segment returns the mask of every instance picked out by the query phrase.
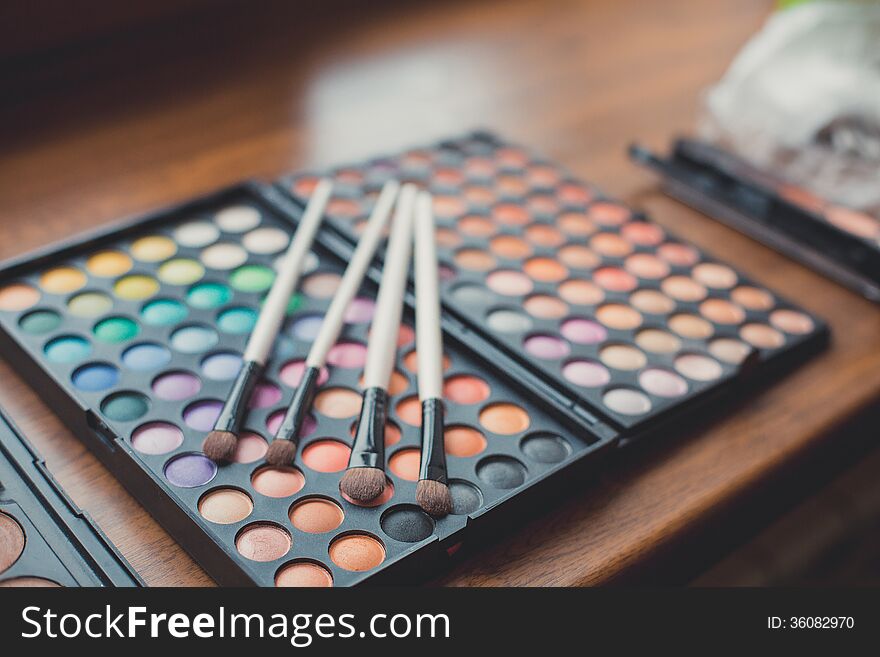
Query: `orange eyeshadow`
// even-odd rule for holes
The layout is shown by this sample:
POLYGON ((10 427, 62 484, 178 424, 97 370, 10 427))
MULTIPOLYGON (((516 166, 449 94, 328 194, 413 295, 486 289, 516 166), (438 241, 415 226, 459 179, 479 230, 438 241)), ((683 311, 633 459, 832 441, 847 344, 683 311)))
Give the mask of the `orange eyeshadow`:
POLYGON ((583 213, 569 212, 559 216, 557 220, 557 226, 566 233, 573 236, 587 236, 595 232, 596 228, 594 223, 583 213))
MULTIPOLYGON (((410 372, 417 373, 418 369, 417 358, 417 353, 415 350, 408 353, 403 359, 403 364, 410 372)), ((451 362, 449 357, 444 353, 442 364, 444 371, 450 368, 451 362)))
POLYGON ((534 258, 524 263, 524 269, 525 273, 535 280, 547 282, 557 282, 563 280, 568 274, 568 270, 560 263, 550 258, 534 258))
POLYGON ((492 210, 492 215, 497 222, 507 225, 519 226, 527 224, 531 218, 527 210, 518 205, 512 204, 498 204, 492 210))
POLYGON ((444 441, 446 453, 452 456, 461 457, 468 457, 476 455, 485 450, 487 446, 487 441, 484 435, 479 431, 470 427, 464 426, 452 426, 445 429, 444 436, 444 441))
POLYGON ((347 466, 351 450, 347 445, 335 440, 323 439, 311 443, 302 450, 302 462, 308 467, 313 470, 326 473, 343 471, 347 466))
POLYGON ((0 310, 7 311, 17 311, 26 309, 36 304, 40 298, 40 293, 34 288, 29 285, 14 283, 0 289, 0 310))
POLYGON ((295 562, 283 567, 276 576, 275 583, 277 587, 309 587, 313 588, 322 587, 333 587, 333 576, 323 567, 313 563, 304 561, 302 562, 295 562))
POLYGON ((447 379, 444 385, 443 391, 444 397, 454 402, 462 404, 476 404, 488 398, 490 394, 490 386, 484 381, 474 376, 468 375, 459 375, 447 379))
POLYGON ((360 572, 369 570, 378 566, 385 560, 385 550, 381 542, 370 536, 363 534, 349 534, 334 540, 329 549, 329 556, 334 563, 345 570, 360 572))
POLYGON ((523 240, 517 237, 504 235, 494 238, 490 244, 490 248, 497 256, 510 259, 520 259, 526 257, 531 254, 532 250, 530 246, 523 240))
POLYGON ((274 466, 267 466, 259 469, 252 475, 251 484, 257 492, 268 497, 278 498, 292 496, 301 490, 305 484, 305 479, 302 473, 296 468, 287 466, 278 467, 274 466))
POLYGON ((392 455, 388 462, 389 470, 402 479, 410 481, 417 481, 419 476, 420 460, 420 449, 408 448, 399 451, 392 455))
POLYGON ((418 396, 414 395, 401 400, 396 407, 396 413, 399 419, 408 424, 414 426, 421 426, 421 405, 418 396))
POLYGON ((480 422, 486 429, 494 433, 505 435, 509 435, 525 431, 530 425, 530 417, 524 409, 514 404, 503 402, 489 405, 481 411, 479 416, 480 422))
POLYGON ((289 516, 292 525, 299 530, 309 533, 325 533, 333 530, 340 526, 344 519, 343 510, 335 503, 329 500, 321 498, 310 498, 298 502, 290 509, 289 516))
POLYGON ((530 314, 535 317, 550 319, 557 319, 563 317, 568 313, 569 309, 568 305, 559 299, 548 295, 535 295, 525 300, 524 305, 524 309, 530 314))
POLYGON ((572 279, 561 284, 558 291, 562 298, 570 303, 578 305, 593 305, 600 302, 604 299, 604 292, 592 282, 572 279))
POLYGON ((314 402, 314 406, 317 411, 326 416, 333 418, 343 418, 355 416, 360 410, 361 402, 361 395, 354 391, 346 388, 333 387, 321 390, 316 396, 314 402))

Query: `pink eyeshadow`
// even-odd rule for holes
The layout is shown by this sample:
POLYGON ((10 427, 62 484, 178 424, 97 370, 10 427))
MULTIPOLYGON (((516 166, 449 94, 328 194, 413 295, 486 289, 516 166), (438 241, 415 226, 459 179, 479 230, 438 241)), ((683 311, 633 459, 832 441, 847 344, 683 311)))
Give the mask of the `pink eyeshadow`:
POLYGON ((570 382, 583 387, 599 387, 607 384, 610 380, 610 374, 604 366, 598 363, 590 361, 572 361, 564 366, 562 372, 564 377, 570 382))
MULTIPOLYGON (((287 409, 281 409, 272 413, 267 419, 266 423, 268 431, 273 435, 276 434, 283 421, 287 409)), ((317 421, 311 416, 307 416, 304 421, 301 429, 300 438, 310 436, 317 428, 317 421)))
POLYGON ((327 362, 334 366, 351 369, 363 367, 366 361, 366 347, 360 343, 350 342, 341 342, 332 347, 329 352, 327 358, 327 362))
POLYGON ((344 318, 345 322, 350 323, 367 323, 372 319, 375 306, 374 302, 370 299, 358 297, 351 301, 346 311, 344 318))
POLYGON ((570 348, 563 340, 557 337, 549 335, 534 335, 527 338, 524 343, 525 349, 531 354, 539 358, 546 359, 557 359, 568 355, 570 348))
POLYGON ((160 399, 170 401, 177 401, 189 398, 197 394, 201 388, 201 382, 195 375, 185 372, 171 372, 159 376, 153 381, 152 388, 155 395, 160 399))
POLYGON ((259 382, 255 388, 249 403, 249 408, 265 408, 276 404, 282 399, 282 394, 279 388, 273 384, 266 382, 259 382))
POLYGON ((234 455, 232 460, 237 463, 251 463, 260 459, 266 454, 268 446, 267 442, 260 435, 250 432, 243 432, 239 437, 234 455))
POLYGON ((561 332, 564 337, 573 342, 580 344, 593 344, 604 341, 607 336, 607 330, 599 324, 590 320, 575 318, 564 322, 561 327, 561 332))
MULTIPOLYGON (((302 378, 305 367, 304 361, 290 361, 283 366, 279 372, 279 378, 282 383, 290 387, 294 388, 298 386, 302 378)), ((323 385, 329 379, 329 374, 326 368, 322 368, 318 378, 318 384, 323 385)))

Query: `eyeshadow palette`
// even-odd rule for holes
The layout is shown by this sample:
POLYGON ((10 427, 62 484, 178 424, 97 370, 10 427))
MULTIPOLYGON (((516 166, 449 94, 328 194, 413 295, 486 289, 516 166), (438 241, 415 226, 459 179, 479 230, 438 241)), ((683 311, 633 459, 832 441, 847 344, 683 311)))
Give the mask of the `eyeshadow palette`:
POLYGON ((643 435, 676 412, 693 410, 696 401, 739 380, 741 372, 772 363, 794 362, 827 342, 828 328, 817 319, 631 209, 572 177, 567 171, 536 154, 486 133, 477 133, 355 165, 288 176, 278 182, 278 188, 302 205, 321 174, 335 181, 334 196, 328 206, 329 223, 344 239, 355 241, 382 183, 389 178, 414 181, 433 192, 442 267, 442 299, 445 313, 504 357, 505 367, 516 365, 540 382, 546 398, 559 401, 591 424, 596 418, 628 436, 643 435))
POLYGON ((142 581, 107 539, 69 499, 47 470, 44 463, 18 431, 0 411, 0 587, 140 586, 142 581))
POLYGON ((270 467, 262 459, 303 372, 304 360, 352 247, 330 230, 319 234, 262 382, 256 388, 232 464, 217 466, 199 451, 240 367, 243 348, 299 215, 298 207, 271 187, 245 184, 10 263, 0 269, 0 326, 4 353, 131 491, 220 584, 345 586, 367 581, 412 581, 426 576, 463 542, 472 543, 517 513, 563 471, 586 468, 613 443, 616 435, 597 419, 585 430, 583 418, 536 395, 528 372, 492 365, 492 349, 450 319, 445 327, 446 446, 454 513, 436 521, 414 504, 419 464, 420 419, 411 313, 401 328, 398 357, 390 388, 390 415, 385 436, 389 486, 372 506, 360 506, 340 495, 339 481, 347 464, 361 398, 360 384, 375 293, 377 269, 348 308, 344 332, 331 352, 293 467, 270 467))

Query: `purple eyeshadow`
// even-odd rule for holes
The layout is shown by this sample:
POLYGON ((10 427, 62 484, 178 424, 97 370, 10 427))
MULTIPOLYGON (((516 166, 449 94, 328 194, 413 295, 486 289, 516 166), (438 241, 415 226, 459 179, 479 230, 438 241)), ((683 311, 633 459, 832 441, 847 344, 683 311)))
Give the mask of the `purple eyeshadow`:
POLYGON ((202 361, 202 371, 205 376, 214 380, 232 380, 238 373, 242 364, 242 360, 241 356, 235 353, 225 352, 221 352, 209 356, 202 361))
POLYGON ((599 324, 590 320, 577 318, 567 320, 563 323, 560 330, 563 336, 574 343, 581 344, 593 344, 601 342, 605 340, 607 336, 607 330, 599 324))
POLYGON ((215 422, 219 416, 223 406, 222 402, 215 400, 203 400, 192 403, 184 409, 183 417, 186 424, 190 427, 198 431, 206 432, 212 430, 215 422))
POLYGON ((169 461, 166 465, 164 471, 165 476, 170 483, 181 488, 193 488, 206 484, 212 480, 216 474, 217 470, 216 464, 202 454, 184 454, 169 461))
POLYGON ((152 389, 155 395, 162 400, 177 401, 189 398, 197 394, 201 388, 201 382, 196 376, 190 373, 181 371, 175 371, 162 374, 153 380, 152 389))
MULTIPOLYGON (((286 413, 286 409, 282 409, 272 413, 267 419, 266 423, 268 431, 274 435, 280 426, 286 413)), ((304 419, 301 431, 301 437, 305 437, 313 433, 317 427, 317 421, 310 415, 304 419)))

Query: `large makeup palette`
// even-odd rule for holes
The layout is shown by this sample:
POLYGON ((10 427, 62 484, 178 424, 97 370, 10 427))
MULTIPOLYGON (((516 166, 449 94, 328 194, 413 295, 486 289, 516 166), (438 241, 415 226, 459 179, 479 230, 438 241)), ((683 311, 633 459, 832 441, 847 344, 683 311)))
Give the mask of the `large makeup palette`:
MULTIPOLYGON (((828 332, 822 322, 617 201, 574 179, 566 170, 524 148, 506 143, 491 134, 478 133, 320 173, 335 179, 334 196, 328 207, 329 222, 347 240, 355 241, 381 184, 389 178, 414 181, 433 192, 443 272, 442 297, 445 313, 545 384, 549 395, 589 421, 598 418, 630 437, 658 427, 658 417, 693 408, 696 400, 737 380, 744 369, 798 357, 825 344, 828 332)), ((278 187, 302 204, 317 180, 317 172, 282 178, 278 187)))
POLYGON ((304 360, 351 251, 351 245, 329 231, 319 235, 268 367, 251 400, 245 429, 232 463, 217 466, 199 451, 239 370, 243 348, 300 212, 274 189, 243 185, 7 265, 0 273, 0 324, 8 356, 80 437, 220 584, 344 586, 379 578, 410 582, 431 572, 427 566, 508 516, 505 512, 554 473, 592 461, 584 457, 612 444, 613 434, 599 423, 586 432, 572 412, 556 412, 511 372, 500 372, 468 337, 451 328, 446 332, 446 442, 454 514, 435 521, 414 504, 419 464, 420 419, 411 318, 401 327, 398 358, 389 391, 391 411, 386 436, 388 488, 372 507, 359 506, 341 495, 338 483, 347 464, 361 397, 360 381, 374 304, 375 280, 369 280, 348 309, 344 331, 332 351, 293 467, 268 467, 263 457, 303 372, 304 360))
POLYGON ((139 586, 143 583, 103 534, 69 499, 55 481, 42 460, 0 411, 0 588, 9 587, 139 586))

